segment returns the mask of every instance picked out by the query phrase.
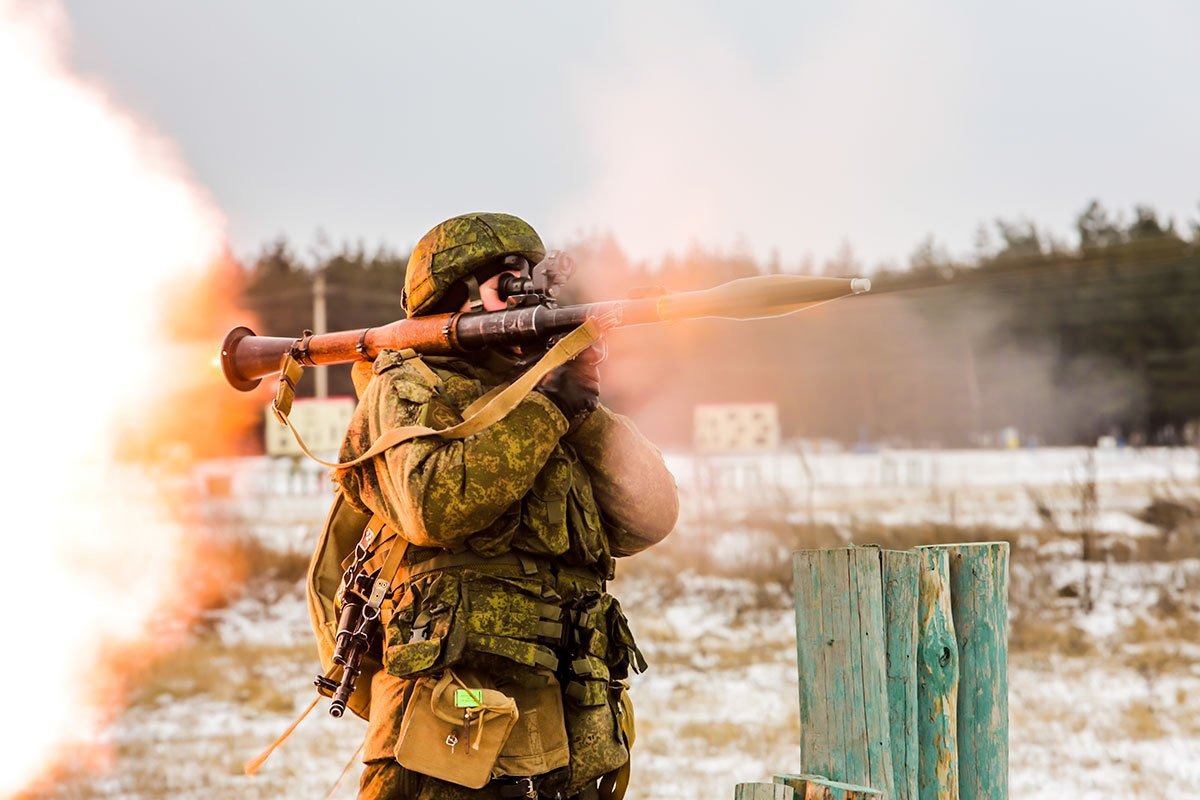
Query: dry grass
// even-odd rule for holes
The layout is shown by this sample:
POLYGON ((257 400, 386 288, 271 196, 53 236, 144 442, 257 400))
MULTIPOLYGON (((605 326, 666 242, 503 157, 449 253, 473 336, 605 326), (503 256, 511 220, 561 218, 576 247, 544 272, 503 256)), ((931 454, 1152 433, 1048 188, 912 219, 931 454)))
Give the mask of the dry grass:
POLYGON ((1134 703, 1126 708, 1123 716, 1122 733, 1132 738, 1141 739, 1157 739, 1166 734, 1159 714, 1146 703, 1134 703))
POLYGON ((1091 657, 1097 653, 1097 649, 1088 634, 1069 622, 1053 621, 1031 614, 1024 614, 1017 617, 1011 626, 1009 644, 1010 650, 1016 653, 1035 655, 1059 654, 1074 657, 1091 657))
POLYGON ((284 552, 268 547, 256 539, 243 535, 230 540, 229 547, 231 557, 238 559, 245 566, 246 574, 260 581, 274 581, 291 584, 300 580, 306 575, 309 564, 309 554, 294 551, 284 552))
POLYGON ((213 633, 204 633, 180 648, 159 659, 144 677, 130 699, 132 705, 159 705, 176 701, 200 698, 239 703, 261 712, 288 713, 294 708, 294 694, 282 691, 278 665, 282 662, 301 664, 317 664, 315 645, 287 646, 272 646, 259 644, 233 645, 224 644, 213 633))
POLYGON ((1200 519, 1200 502, 1192 498, 1181 498, 1161 496, 1155 496, 1141 513, 1137 515, 1138 519, 1163 531, 1170 531, 1178 528, 1194 520, 1200 519))
POLYGON ((1149 684, 1163 676, 1190 671, 1198 662, 1197 649, 1200 645, 1200 619, 1181 605, 1161 602, 1124 629, 1114 648, 1114 654, 1121 663, 1137 671, 1149 684))
POLYGON ((743 517, 722 521, 712 521, 702 526, 683 526, 660 544, 635 558, 619 563, 621 576, 665 580, 683 571, 791 586, 791 554, 797 550, 873 545, 888 549, 909 549, 922 545, 998 541, 1009 542, 1013 558, 1024 555, 1022 548, 1035 550, 1051 534, 982 527, 965 527, 937 524, 890 526, 869 522, 840 526, 789 521, 785 515, 764 510, 743 517))

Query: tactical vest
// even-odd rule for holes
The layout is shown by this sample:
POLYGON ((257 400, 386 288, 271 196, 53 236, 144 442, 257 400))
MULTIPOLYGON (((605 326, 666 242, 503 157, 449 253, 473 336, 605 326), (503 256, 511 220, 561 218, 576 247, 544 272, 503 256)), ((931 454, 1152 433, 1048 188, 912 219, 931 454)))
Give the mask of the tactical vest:
MULTIPOLYGON (((458 665, 515 677, 546 669, 559 675, 566 695, 582 707, 613 702, 611 687, 644 664, 618 602, 605 592, 605 581, 612 577, 613 563, 587 471, 567 442, 559 442, 537 475, 531 490, 485 529, 473 534, 457 552, 409 546, 400 574, 380 609, 384 631, 383 648, 366 667, 348 707, 365 719, 369 713, 369 674, 384 664, 392 675, 403 678, 431 676, 458 665)), ((338 494, 311 562, 308 585, 310 612, 326 674, 338 675, 331 661, 338 620, 337 598, 343 571, 369 519, 344 493, 338 494)), ((438 379, 433 394, 422 408, 421 423, 442 429, 461 420, 462 411, 496 383, 495 374, 460 359, 424 359, 438 379)), ((377 568, 394 542, 385 538, 372 541, 367 569, 377 568)), ((389 351, 375 360, 374 371, 378 375, 401 366, 406 359, 389 351)), ((353 493, 354 481, 344 481, 345 492, 353 493)))

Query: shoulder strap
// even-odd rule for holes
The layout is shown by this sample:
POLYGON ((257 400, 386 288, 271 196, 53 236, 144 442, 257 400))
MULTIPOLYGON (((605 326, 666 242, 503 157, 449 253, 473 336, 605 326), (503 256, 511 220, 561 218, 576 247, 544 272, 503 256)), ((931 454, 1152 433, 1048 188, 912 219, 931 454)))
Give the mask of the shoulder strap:
POLYGON ((480 432, 506 416, 523 401, 546 374, 570 360, 596 342, 615 321, 592 318, 558 341, 533 367, 511 383, 485 396, 468 407, 466 417, 462 422, 445 429, 436 429, 421 425, 411 425, 393 429, 380 436, 365 453, 348 462, 329 462, 316 457, 303 441, 299 433, 278 406, 274 407, 276 417, 289 428, 303 452, 311 459, 324 466, 336 469, 343 469, 363 463, 393 447, 418 437, 434 435, 444 439, 463 439, 480 432))
MULTIPOLYGON (((409 545, 409 541, 397 532, 392 538, 392 545, 376 579, 373 584, 371 593, 368 599, 368 606, 378 611, 383 601, 387 597, 409 545)), ((382 518, 377 514, 372 517, 372 524, 377 521, 382 522, 382 518)), ((382 526, 380 530, 382 540, 382 526)))

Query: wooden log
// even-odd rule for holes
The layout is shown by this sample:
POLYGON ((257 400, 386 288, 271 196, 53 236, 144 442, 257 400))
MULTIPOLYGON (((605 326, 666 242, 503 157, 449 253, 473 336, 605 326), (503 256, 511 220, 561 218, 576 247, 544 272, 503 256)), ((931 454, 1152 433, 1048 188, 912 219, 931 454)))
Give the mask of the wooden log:
POLYGON ((917 670, 916 663, 918 593, 920 556, 912 551, 883 550, 882 554, 887 663, 886 667, 888 706, 893 777, 893 800, 918 800, 917 670))
POLYGON ((955 640, 949 577, 949 559, 945 550, 935 547, 917 548, 920 558, 917 669, 918 740, 919 744, 918 793, 919 800, 958 800, 957 731, 958 650, 955 640))
POLYGON ((852 623, 856 623, 860 632, 857 648, 852 645, 852 667, 860 674, 863 697, 863 723, 866 739, 867 761, 861 774, 869 777, 862 779, 843 778, 843 780, 881 788, 889 798, 894 797, 893 784, 894 779, 890 739, 890 720, 886 673, 887 629, 885 623, 883 592, 882 557, 879 547, 859 547, 851 549, 850 594, 852 623))
POLYGON ((777 783, 759 783, 740 783, 735 786, 735 800, 795 800, 795 790, 788 785, 777 783))
POLYGON ((776 783, 789 787, 794 791, 795 800, 884 800, 884 791, 870 787, 829 780, 821 776, 808 774, 792 775, 781 774, 773 776, 776 783))
POLYGON ((886 633, 884 629, 880 554, 876 547, 801 551, 794 556, 794 569, 801 722, 801 763, 805 773, 825 775, 854 784, 881 787, 882 792, 891 793, 892 773, 886 682, 886 633))
POLYGON ((957 735, 959 788, 961 800, 1004 800, 1008 795, 1008 759, 1007 602, 1009 545, 1005 541, 943 546, 948 555, 953 617, 959 657, 959 682, 957 702, 957 735))
POLYGON ((825 702, 826 670, 826 638, 823 626, 822 579, 818 551, 803 551, 794 555, 793 568, 801 730, 801 760, 804 769, 817 773, 830 773, 833 762, 831 746, 837 732, 840 745, 840 728, 835 732, 827 718, 829 703, 825 702))
MULTIPOLYGON (((820 773, 848 781, 863 779, 856 769, 865 761, 865 753, 861 752, 850 717, 850 709, 861 706, 847 695, 860 685, 849 663, 849 642, 858 633, 850 631, 849 597, 849 551, 825 550, 819 553, 818 565, 821 575, 820 605, 821 609, 826 681, 818 701, 828 704, 824 714, 828 725, 830 762, 827 770, 820 773)), ((801 769, 815 771, 805 765, 801 755, 801 769)))

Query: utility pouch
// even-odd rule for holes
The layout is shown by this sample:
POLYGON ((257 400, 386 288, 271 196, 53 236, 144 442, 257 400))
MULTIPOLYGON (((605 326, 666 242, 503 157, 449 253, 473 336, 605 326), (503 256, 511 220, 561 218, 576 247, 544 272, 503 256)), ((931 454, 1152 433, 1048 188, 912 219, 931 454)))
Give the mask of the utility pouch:
POLYGON ((528 777, 542 775, 567 766, 571 757, 565 721, 561 688, 557 679, 552 675, 547 675, 544 685, 526 687, 515 684, 502 684, 505 692, 513 696, 519 708, 519 718, 501 753, 495 769, 496 776, 528 777))
POLYGON ((575 603, 570 612, 570 642, 572 657, 568 665, 570 677, 563 691, 576 707, 601 706, 608 702, 611 684, 626 679, 631 669, 637 672, 645 671, 646 664, 636 644, 626 618, 617 600, 606 593, 586 595, 575 603))
POLYGON ((516 701, 502 692, 483 685, 490 682, 464 670, 461 676, 447 669, 441 679, 426 678, 418 680, 405 712, 394 754, 397 761, 406 769, 473 789, 483 788, 492 778, 497 762, 519 716, 516 701))
POLYGON ((629 762, 632 739, 624 729, 625 716, 632 723, 632 709, 621 683, 614 683, 608 689, 606 701, 599 705, 574 707, 566 719, 570 746, 570 780, 562 793, 566 796, 573 796, 598 779, 619 770, 629 762))
POLYGON ((465 646, 465 629, 458 619, 460 600, 460 583, 457 577, 442 572, 411 586, 393 611, 385 626, 384 665, 391 675, 402 678, 438 677, 445 669, 457 664, 465 646))

